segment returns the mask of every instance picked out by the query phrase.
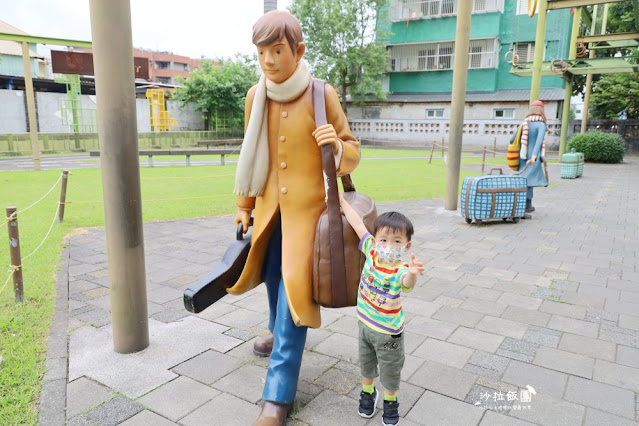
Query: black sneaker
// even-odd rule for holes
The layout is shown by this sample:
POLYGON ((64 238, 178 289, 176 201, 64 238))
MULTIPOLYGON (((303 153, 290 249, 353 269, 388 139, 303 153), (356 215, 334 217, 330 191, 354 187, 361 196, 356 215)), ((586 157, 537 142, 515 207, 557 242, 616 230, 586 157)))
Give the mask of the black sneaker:
POLYGON ((375 387, 373 394, 361 391, 360 395, 360 399, 358 413, 361 417, 368 418, 373 417, 375 413, 377 400, 379 395, 378 391, 375 387))
POLYGON ((384 426, 397 425, 399 422, 399 415, 398 411, 399 403, 396 401, 390 401, 384 400, 383 409, 382 423, 384 426))

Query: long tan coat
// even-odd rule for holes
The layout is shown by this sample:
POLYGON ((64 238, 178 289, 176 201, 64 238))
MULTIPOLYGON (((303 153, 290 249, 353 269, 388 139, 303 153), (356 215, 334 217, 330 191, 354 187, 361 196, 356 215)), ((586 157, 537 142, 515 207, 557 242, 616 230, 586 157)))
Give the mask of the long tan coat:
MULTIPOLYGON (((269 171, 265 189, 262 197, 248 197, 238 196, 236 203, 239 208, 254 208, 254 221, 251 247, 245 267, 239 281, 227 291, 232 294, 241 294, 262 283, 262 268, 269 239, 277 222, 277 214, 281 211, 282 231, 282 272, 290 310, 295 324, 318 328, 321 322, 319 307, 312 299, 312 267, 315 230, 320 215, 326 206, 320 148, 312 135, 316 128, 312 98, 312 82, 299 98, 287 103, 281 103, 268 99, 269 171)), ((359 143, 352 134, 334 89, 327 83, 325 94, 328 123, 333 125, 338 137, 342 141, 343 151, 338 170, 339 175, 351 173, 361 160, 359 143)), ((255 85, 248 91, 245 108, 245 122, 248 123, 256 89, 255 85)))

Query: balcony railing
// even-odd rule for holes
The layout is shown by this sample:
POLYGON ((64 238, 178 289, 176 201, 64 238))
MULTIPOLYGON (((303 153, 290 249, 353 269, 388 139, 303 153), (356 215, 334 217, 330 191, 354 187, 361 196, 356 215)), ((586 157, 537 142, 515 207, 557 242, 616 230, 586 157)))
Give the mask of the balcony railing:
MULTIPOLYGON (((457 10, 458 0, 392 0, 390 10, 390 19, 394 22, 410 20, 425 19, 449 16, 453 16, 457 14, 457 10)), ((494 12, 503 11, 503 4, 504 0, 473 0, 473 13, 494 12)))
MULTIPOLYGON (((442 43, 435 43, 408 45, 398 45, 390 46, 390 68, 391 72, 428 71, 451 70, 454 66, 454 42, 444 42, 442 43)), ((497 65, 498 39, 481 39, 479 40, 471 40, 469 48, 469 54, 468 69, 495 68, 497 65)))

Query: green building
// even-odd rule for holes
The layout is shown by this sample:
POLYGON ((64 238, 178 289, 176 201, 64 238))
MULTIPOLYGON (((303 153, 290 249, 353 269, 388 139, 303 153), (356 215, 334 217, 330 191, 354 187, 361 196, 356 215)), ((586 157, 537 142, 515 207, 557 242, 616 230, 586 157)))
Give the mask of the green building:
MULTIPOLYGON (((528 0, 391 0, 388 10, 381 12, 378 26, 390 35, 386 42, 390 55, 389 71, 384 80, 386 88, 390 93, 387 99, 382 101, 369 101, 362 107, 350 106, 349 117, 353 130, 360 137, 393 140, 438 140, 447 135, 450 113, 456 27, 457 1, 473 1, 472 9, 464 131, 464 143, 483 145, 497 138, 500 145, 505 144, 525 115, 529 103, 531 79, 510 74, 511 63, 506 62, 514 57, 521 62, 533 62, 537 16, 531 17, 527 14, 528 0)), ((569 9, 548 12, 544 60, 563 59, 567 57, 572 17, 569 9)), ((559 76, 542 77, 540 99, 545 102, 549 128, 546 142, 557 143, 560 131, 560 116, 564 95, 564 80, 559 76)))

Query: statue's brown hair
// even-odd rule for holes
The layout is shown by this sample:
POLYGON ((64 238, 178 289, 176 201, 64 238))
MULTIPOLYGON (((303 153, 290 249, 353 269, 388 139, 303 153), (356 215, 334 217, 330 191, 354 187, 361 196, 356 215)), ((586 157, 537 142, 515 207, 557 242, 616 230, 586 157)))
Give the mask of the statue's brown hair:
POLYGON ((295 53, 299 43, 303 41, 302 29, 300 23, 293 15, 288 12, 280 10, 275 10, 265 14, 257 21, 253 27, 253 37, 252 42, 257 46, 268 45, 280 40, 286 36, 291 48, 295 53))
POLYGON ((528 111, 526 115, 526 118, 530 116, 535 115, 541 116, 544 123, 547 124, 547 121, 544 110, 544 107, 540 106, 531 106, 528 111))

